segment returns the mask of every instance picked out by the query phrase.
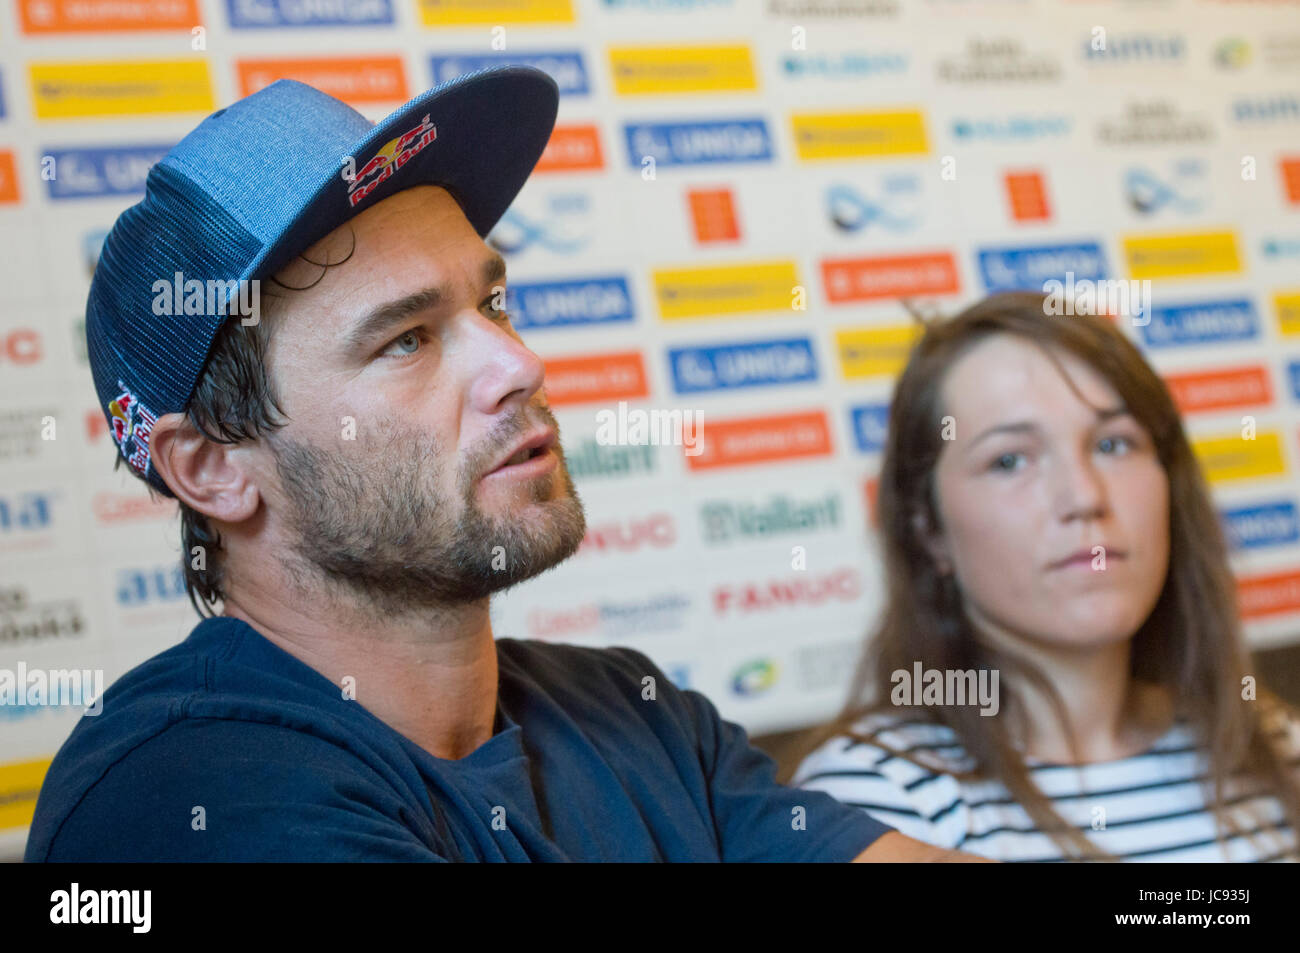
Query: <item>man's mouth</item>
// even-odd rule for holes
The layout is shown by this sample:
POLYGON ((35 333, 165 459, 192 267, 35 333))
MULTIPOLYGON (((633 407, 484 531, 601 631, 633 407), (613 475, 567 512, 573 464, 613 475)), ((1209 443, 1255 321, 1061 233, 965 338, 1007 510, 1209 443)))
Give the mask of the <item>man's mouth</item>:
POLYGON ((553 429, 548 428, 530 436, 515 448, 509 455, 490 471, 488 475, 499 473, 517 467, 529 467, 529 471, 534 470, 542 472, 547 468, 543 465, 529 465, 538 458, 553 456, 552 450, 557 440, 557 435, 553 429))

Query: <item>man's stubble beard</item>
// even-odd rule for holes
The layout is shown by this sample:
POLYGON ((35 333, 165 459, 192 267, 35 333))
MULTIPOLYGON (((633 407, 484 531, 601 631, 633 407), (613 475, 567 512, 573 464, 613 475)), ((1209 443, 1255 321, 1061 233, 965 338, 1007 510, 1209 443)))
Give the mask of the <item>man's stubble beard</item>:
MULTIPOLYGON (((529 481, 529 499, 539 514, 528 521, 508 512, 504 517, 490 517, 473 503, 477 480, 506 447, 531 428, 528 421, 516 417, 505 430, 482 442, 489 448, 465 461, 457 477, 456 502, 438 490, 446 456, 432 438, 390 426, 383 429, 389 436, 373 458, 389 464, 383 473, 357 467, 349 456, 275 435, 269 437, 284 493, 292 511, 285 516, 295 540, 288 568, 300 583, 323 582, 330 591, 363 609, 396 614, 467 605, 539 574, 574 554, 585 536, 585 516, 558 442, 553 447, 560 464, 551 476, 529 481), (557 497, 551 491, 557 480, 562 488, 557 497)), ((543 419, 555 425, 549 411, 543 419)))

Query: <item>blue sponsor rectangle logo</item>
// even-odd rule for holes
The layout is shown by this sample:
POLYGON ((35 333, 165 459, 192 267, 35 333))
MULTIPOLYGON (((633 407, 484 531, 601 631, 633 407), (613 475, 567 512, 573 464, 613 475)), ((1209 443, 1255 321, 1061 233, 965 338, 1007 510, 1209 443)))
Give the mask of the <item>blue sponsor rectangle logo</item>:
POLYGON ((628 123, 624 125, 630 165, 635 168, 641 168, 645 157, 653 157, 657 166, 771 161, 773 156, 771 135, 765 120, 760 117, 669 123, 628 123))
POLYGON ((817 367, 810 339, 804 336, 777 340, 741 342, 726 345, 671 348, 668 353, 674 388, 679 395, 727 389, 809 382, 817 380, 817 367))
POLYGON ((1229 545, 1234 549, 1241 550, 1288 544, 1300 541, 1300 525, 1295 504, 1290 501, 1275 502, 1223 510, 1222 516, 1229 545))
POLYGON ((230 23, 233 28, 289 28, 319 26, 345 26, 390 25, 395 22, 391 0, 226 0, 230 23))
POLYGON ((1292 361, 1288 366, 1288 378, 1290 382, 1293 399, 1300 403, 1300 361, 1292 361))
POLYGON ((586 95, 590 93, 589 80, 582 53, 576 49, 547 51, 436 55, 431 58, 433 82, 438 85, 477 70, 509 64, 529 66, 546 72, 556 81, 561 95, 586 95))
POLYGON ((867 404, 850 407, 852 429, 858 450, 864 453, 875 453, 883 451, 888 433, 889 404, 867 404))
POLYGON ((609 276, 514 284, 507 291, 507 310, 511 313, 512 323, 517 330, 594 324, 629 322, 634 320, 633 301, 626 279, 620 276, 609 276))
POLYGON ((1231 299, 1152 307, 1150 321, 1140 328, 1145 344, 1151 347, 1215 343, 1249 340, 1259 336, 1259 318, 1250 299, 1231 299))
POLYGON ((135 146, 45 149, 39 158, 49 197, 58 200, 143 194, 149 169, 170 151, 171 146, 154 144, 135 146))
POLYGON ((1071 272, 1076 283, 1082 280, 1104 280, 1108 273, 1103 249, 1098 242, 1079 242, 1058 245, 993 248, 977 250, 978 267, 984 284, 988 291, 1023 290, 1043 291, 1045 282, 1054 279, 1064 283, 1071 272))

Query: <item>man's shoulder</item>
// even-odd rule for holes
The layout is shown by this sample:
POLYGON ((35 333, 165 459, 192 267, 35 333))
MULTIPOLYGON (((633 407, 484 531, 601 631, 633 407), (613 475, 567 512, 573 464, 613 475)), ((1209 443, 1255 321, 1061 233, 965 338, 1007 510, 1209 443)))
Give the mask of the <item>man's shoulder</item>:
MULTIPOLYGON (((246 626, 232 619, 206 619, 183 642, 149 658, 118 678, 102 695, 99 713, 83 715, 52 761, 44 778, 28 840, 27 859, 44 859, 56 837, 75 812, 94 813, 92 793, 112 786, 110 775, 136 778, 144 789, 152 787, 141 779, 154 778, 155 791, 192 780, 235 774, 246 767, 268 785, 275 783, 279 764, 286 784, 313 770, 322 776, 330 770, 356 773, 364 768, 350 741, 363 731, 367 715, 323 693, 331 684, 320 675, 321 686, 282 662, 249 657, 246 626)), ((114 817, 124 818, 132 813, 124 803, 114 817)))

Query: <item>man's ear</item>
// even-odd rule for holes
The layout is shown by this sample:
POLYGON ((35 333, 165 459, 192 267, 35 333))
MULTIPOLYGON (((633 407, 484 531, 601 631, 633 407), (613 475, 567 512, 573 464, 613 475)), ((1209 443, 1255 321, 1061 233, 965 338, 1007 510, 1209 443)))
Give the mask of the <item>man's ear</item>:
POLYGON ((243 455, 236 451, 236 445, 219 443, 209 440, 184 413, 169 413, 157 418, 150 437, 150 462, 175 496, 194 510, 222 522, 237 523, 249 518, 256 512, 260 499, 259 489, 243 455))
POLYGON ((926 550, 940 575, 947 575, 952 572, 952 566, 941 534, 932 524, 927 512, 922 507, 913 511, 911 523, 916 538, 926 550))

